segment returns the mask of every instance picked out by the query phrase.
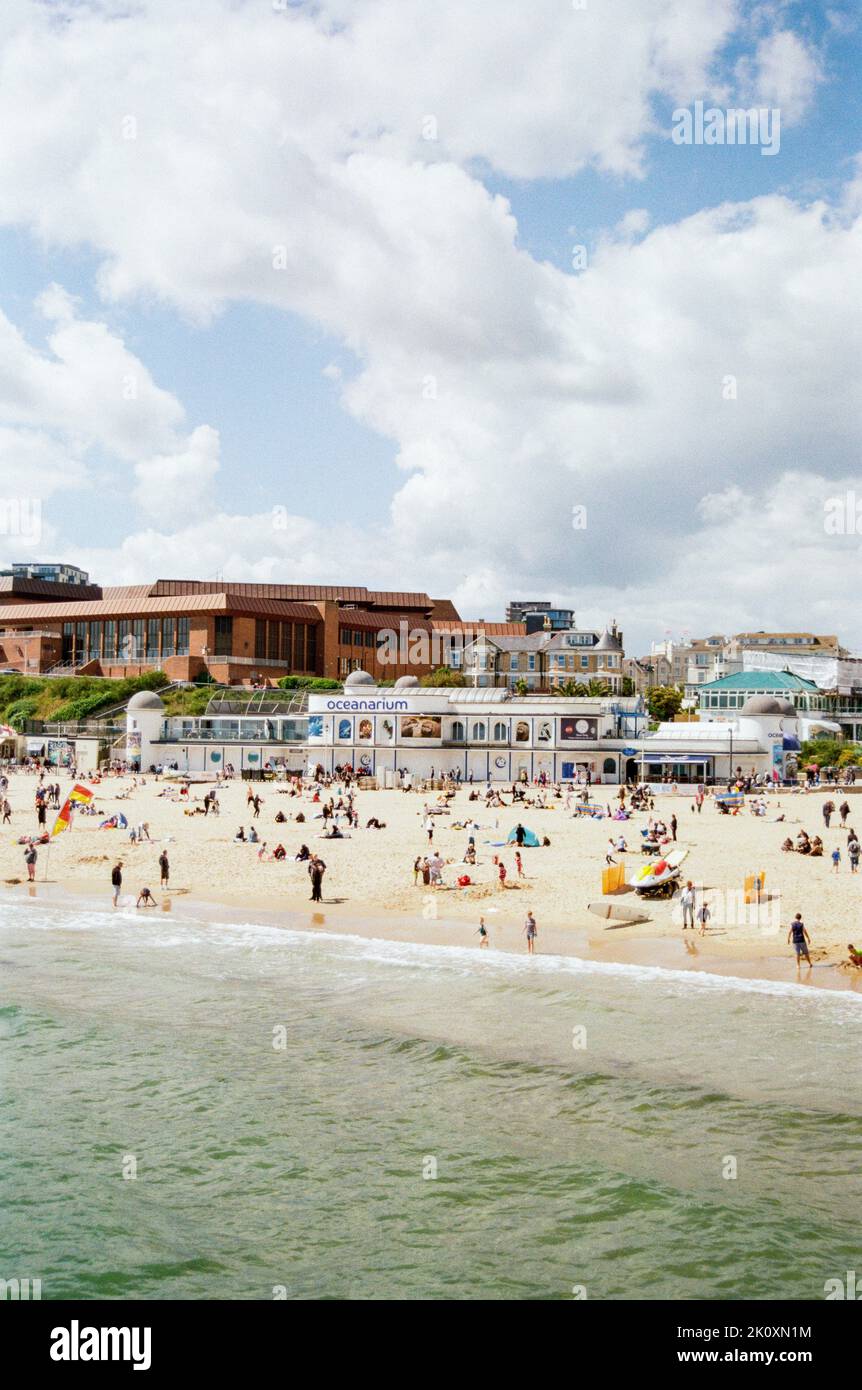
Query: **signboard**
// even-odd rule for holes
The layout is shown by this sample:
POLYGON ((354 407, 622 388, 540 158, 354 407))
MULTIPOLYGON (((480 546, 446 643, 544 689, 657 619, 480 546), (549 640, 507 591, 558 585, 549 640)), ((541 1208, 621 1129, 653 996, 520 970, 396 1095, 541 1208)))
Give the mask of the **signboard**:
POLYGON ((562 740, 595 740, 598 736, 598 718, 576 716, 568 718, 561 718, 560 723, 560 736, 562 740))
POLYGON ((440 739, 442 735, 442 717, 438 715, 408 715, 401 718, 401 738, 428 739, 440 739))

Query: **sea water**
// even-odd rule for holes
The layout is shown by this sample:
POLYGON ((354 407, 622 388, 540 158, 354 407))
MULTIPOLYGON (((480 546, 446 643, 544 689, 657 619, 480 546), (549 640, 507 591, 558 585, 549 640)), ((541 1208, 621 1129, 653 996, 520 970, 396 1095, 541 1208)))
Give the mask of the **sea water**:
POLYGON ((823 1298, 825 1282, 862 1268, 862 1085, 859 1078, 862 1001, 856 994, 684 972, 388 942, 283 927, 7 902, 0 909, 0 1278, 41 1279, 42 1298, 325 1299, 823 1298))

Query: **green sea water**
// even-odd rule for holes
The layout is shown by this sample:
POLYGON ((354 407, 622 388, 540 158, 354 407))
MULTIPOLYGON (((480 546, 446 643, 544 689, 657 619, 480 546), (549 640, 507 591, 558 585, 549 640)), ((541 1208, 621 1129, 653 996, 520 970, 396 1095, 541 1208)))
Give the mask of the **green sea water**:
POLYGON ((591 1299, 822 1298, 824 1281, 862 1268, 862 1086, 859 1081, 862 999, 853 994, 650 969, 361 940, 248 923, 229 924, 29 904, 4 907, 0 919, 0 1277, 42 1279, 42 1298, 325 1299, 569 1299, 580 1289, 591 1299))

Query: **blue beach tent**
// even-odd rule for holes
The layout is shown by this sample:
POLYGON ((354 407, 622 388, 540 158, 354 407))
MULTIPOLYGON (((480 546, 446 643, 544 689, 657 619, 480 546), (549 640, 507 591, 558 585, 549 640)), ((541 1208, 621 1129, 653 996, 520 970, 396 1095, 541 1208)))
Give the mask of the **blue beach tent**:
MULTIPOLYGON (((524 847, 540 847, 540 841, 533 831, 526 827, 522 827, 524 832, 523 843, 524 847)), ((511 844, 517 842, 517 828, 513 828, 510 832, 507 838, 507 843, 511 844)))

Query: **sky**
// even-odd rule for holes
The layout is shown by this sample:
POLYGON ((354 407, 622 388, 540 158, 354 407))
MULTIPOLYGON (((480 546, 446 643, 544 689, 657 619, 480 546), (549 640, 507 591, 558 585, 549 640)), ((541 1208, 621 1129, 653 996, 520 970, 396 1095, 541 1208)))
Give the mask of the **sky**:
POLYGON ((741 3, 727 0, 259 0, 4 0, 0 9, 0 560, 65 560, 107 585, 174 577, 359 584, 452 597, 465 618, 500 619, 510 598, 548 599, 574 609, 581 626, 621 625, 628 654, 647 652, 652 640, 763 628, 832 632, 862 651, 862 612, 855 587, 862 531, 862 11, 857 4, 741 3), (758 129, 731 143, 733 109, 763 111, 758 129))

